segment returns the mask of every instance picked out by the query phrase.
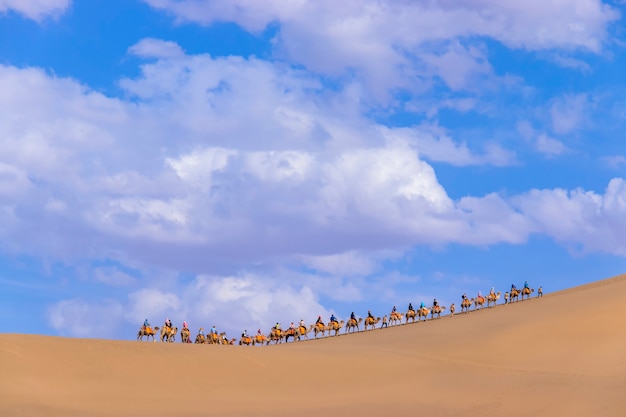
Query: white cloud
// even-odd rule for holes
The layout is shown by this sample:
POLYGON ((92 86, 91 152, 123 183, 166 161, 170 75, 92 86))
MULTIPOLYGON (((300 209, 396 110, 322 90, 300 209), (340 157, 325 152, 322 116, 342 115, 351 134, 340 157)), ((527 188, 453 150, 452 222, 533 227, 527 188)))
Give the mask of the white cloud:
POLYGON ((586 112, 589 106, 588 99, 586 94, 578 94, 574 95, 567 95, 554 101, 550 108, 550 112, 552 127, 555 133, 560 134, 567 134, 574 131, 583 125, 586 119, 586 112))
POLYGON ((603 195, 580 189, 569 191, 561 189, 547 190, 534 190, 514 198, 511 202, 522 211, 528 219, 536 224, 535 228, 538 233, 543 233, 573 249, 580 248, 585 252, 599 251, 626 257, 626 246, 623 237, 626 232, 626 188, 626 180, 619 178, 614 178, 609 183, 603 195))
POLYGON ((139 57, 148 58, 181 58, 186 55, 180 46, 174 42, 151 38, 146 38, 129 48, 128 52, 139 57))
POLYGON ((71 0, 0 0, 0 13, 9 11, 13 11, 33 20, 40 21, 49 17, 56 17, 62 14, 71 5, 71 0))
POLYGON ((413 90, 429 83, 428 78, 433 75, 440 77, 454 90, 478 87, 470 81, 477 74, 489 74, 491 70, 482 53, 461 43, 477 37, 492 38, 511 48, 534 50, 570 50, 585 49, 598 53, 607 41, 609 24, 619 19, 619 11, 598 0, 586 0, 546 2, 538 0, 505 2, 494 0, 475 1, 451 0, 438 2, 358 1, 343 1, 340 6, 334 1, 300 1, 296 2, 266 1, 261 4, 245 0, 236 0, 225 4, 212 0, 143 0, 154 7, 172 13, 179 20, 209 25, 217 21, 235 22, 253 33, 259 33, 271 23, 279 22, 280 28, 275 40, 275 53, 318 73, 339 75, 348 71, 360 78, 377 100, 388 100, 388 91, 399 88, 413 90))
POLYGON ((58 302, 50 307, 48 311, 48 320, 51 326, 60 334, 66 336, 83 337, 112 338, 118 329, 117 323, 124 315, 124 310, 122 306, 119 302, 111 300, 100 302, 90 302, 80 299, 71 299, 58 302))
POLYGON ((94 280, 100 282, 113 286, 126 286, 131 284, 135 282, 135 278, 123 272, 116 268, 112 267, 100 267, 98 268, 94 268, 92 273, 94 280))
POLYGON ((508 166, 516 163, 516 158, 514 152, 503 148, 494 142, 489 142, 484 145, 482 154, 473 152, 465 142, 458 143, 451 138, 444 129, 437 126, 422 126, 407 128, 388 128, 380 125, 379 129, 384 136, 392 140, 398 139, 409 142, 423 157, 436 162, 446 162, 456 166, 486 165, 501 166, 508 166))
POLYGON ((563 143, 555 139, 548 136, 544 133, 545 134, 541 134, 537 137, 535 146, 538 151, 549 156, 557 156, 563 154, 567 149, 563 143))

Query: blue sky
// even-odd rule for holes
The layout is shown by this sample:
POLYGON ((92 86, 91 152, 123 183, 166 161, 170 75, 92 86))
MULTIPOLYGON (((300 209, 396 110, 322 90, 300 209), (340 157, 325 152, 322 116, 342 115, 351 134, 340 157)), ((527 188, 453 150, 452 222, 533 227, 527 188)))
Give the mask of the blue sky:
POLYGON ((505 289, 524 280, 549 292, 613 276, 626 271, 626 158, 625 3, 621 1, 574 0, 569 2, 448 0, 439 2, 379 1, 274 1, 148 0, 138 1, 0 0, 0 317, 3 331, 83 337, 131 339, 145 318, 158 325, 168 316, 177 324, 187 319, 193 331, 215 325, 231 334, 324 315, 387 314, 395 303, 403 311, 410 302, 458 303, 461 293, 505 289))

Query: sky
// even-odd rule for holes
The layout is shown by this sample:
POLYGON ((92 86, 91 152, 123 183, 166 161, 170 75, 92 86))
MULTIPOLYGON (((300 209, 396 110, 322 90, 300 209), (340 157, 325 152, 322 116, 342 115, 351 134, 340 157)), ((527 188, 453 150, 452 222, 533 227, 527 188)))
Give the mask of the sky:
POLYGON ((193 333, 214 326, 230 335, 318 318, 388 314, 394 305, 404 312, 409 303, 459 303, 462 294, 508 290, 512 283, 541 287, 548 293, 626 273, 626 34, 624 1, 574 0, 444 0, 427 2, 395 0, 264 0, 0 0, 0 332, 132 340, 146 317, 155 326, 169 318, 178 326, 186 319, 193 333))

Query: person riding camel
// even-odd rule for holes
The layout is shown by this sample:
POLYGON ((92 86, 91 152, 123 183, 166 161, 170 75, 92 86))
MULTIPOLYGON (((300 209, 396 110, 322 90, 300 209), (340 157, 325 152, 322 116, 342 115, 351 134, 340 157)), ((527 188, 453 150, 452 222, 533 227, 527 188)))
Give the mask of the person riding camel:
POLYGON ((371 312, 372 311, 368 310, 368 318, 372 318, 373 319, 374 317, 371 312))
POLYGON ((319 325, 323 325, 322 318, 320 314, 317 319, 315 324, 316 326, 319 325))
POLYGON ((165 322, 165 326, 171 329, 172 328, 172 324, 170 319, 168 318, 166 318, 165 322))
POLYGON ((263 335, 262 334, 260 327, 257 331, 257 335, 259 336, 263 335))
POLYGON ((188 325, 186 321, 183 321, 183 330, 189 330, 188 327, 188 325))
POLYGON ((433 303, 433 307, 438 307, 438 302, 436 298, 434 298, 433 303))
POLYGON ((244 330, 244 331, 241 336, 243 338, 247 338, 248 336, 247 330, 244 330))
POLYGON ((306 324, 303 319, 301 319, 299 325, 301 327, 305 329, 306 329, 306 324))
POLYGON ((296 328, 294 322, 291 322, 290 327, 288 327, 292 330, 296 330, 294 329, 296 328))
POLYGON ((396 313, 397 310, 395 304, 392 309, 392 313, 396 313))
POLYGON ((150 326, 148 319, 146 318, 143 324, 144 331, 145 330, 147 329, 151 327, 150 326))
POLYGON ((351 312, 350 318, 352 321, 353 319, 355 323, 357 320, 354 312, 351 312))
POLYGON ((482 295, 480 290, 479 289, 477 296, 478 299, 484 299, 482 295))
POLYGON ((524 286, 525 289, 528 289, 529 287, 528 283, 529 282, 525 281, 524 286))
POLYGON ((217 335, 217 331, 215 325, 213 325, 210 331, 211 334, 217 335))
POLYGON ((274 327, 274 329, 280 332, 281 331, 281 327, 279 323, 277 321, 274 327))
POLYGON ((490 291, 490 295, 493 296, 495 295, 495 290, 493 286, 492 286, 490 291))
POLYGON ((424 308, 425 308, 425 303, 422 301, 420 305, 420 310, 424 308))
POLYGON ((465 292, 462 296, 462 300, 464 301, 468 299, 467 295, 465 292))
POLYGON ((518 290, 517 289, 514 283, 512 283, 511 288, 511 294, 514 290, 518 290))
POLYGON ((414 307, 413 309, 412 303, 409 303, 408 310, 410 311, 414 311, 414 307))
POLYGON ((330 321, 334 323, 338 323, 338 321, 336 317, 335 317, 333 313, 330 318, 330 321))

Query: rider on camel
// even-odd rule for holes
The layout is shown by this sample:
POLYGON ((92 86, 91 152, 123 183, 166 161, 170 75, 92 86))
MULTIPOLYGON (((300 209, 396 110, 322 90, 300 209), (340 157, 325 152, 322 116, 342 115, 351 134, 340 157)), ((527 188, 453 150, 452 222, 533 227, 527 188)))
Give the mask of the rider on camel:
POLYGON ((316 326, 320 324, 323 325, 322 318, 320 314, 317 319, 315 325, 316 323, 316 326))
POLYGON ((331 322, 338 323, 338 321, 336 317, 335 318, 334 314, 331 314, 330 321, 331 322))
POLYGON ((168 318, 166 318, 165 322, 165 326, 171 329, 172 328, 172 324, 170 319, 168 318))
POLYGON ((148 319, 146 318, 143 324, 144 329, 146 329, 150 327, 150 325, 148 319))
POLYGON ((436 298, 434 298, 433 303, 433 307, 438 307, 438 302, 436 298))
POLYGON ((408 310, 410 311, 414 311, 414 307, 413 309, 412 303, 409 303, 408 310))
POLYGON ((350 319, 355 321, 356 323, 356 319, 357 320, 354 312, 352 312, 350 316, 350 319))
POLYGON ((528 283, 529 282, 525 281, 524 286, 525 289, 528 289, 529 287, 528 283))

